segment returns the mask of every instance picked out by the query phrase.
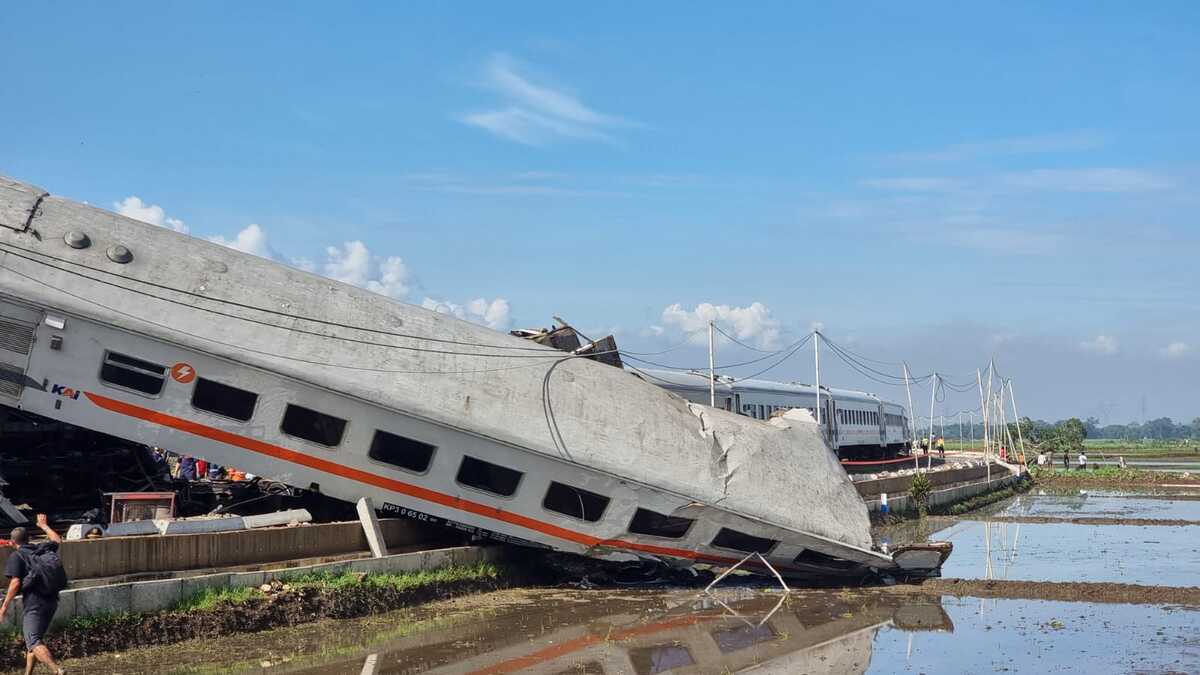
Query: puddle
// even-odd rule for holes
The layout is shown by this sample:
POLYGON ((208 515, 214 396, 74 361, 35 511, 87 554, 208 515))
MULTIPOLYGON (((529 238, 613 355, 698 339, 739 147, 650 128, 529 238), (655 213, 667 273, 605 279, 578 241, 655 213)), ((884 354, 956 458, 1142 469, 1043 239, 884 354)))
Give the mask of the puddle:
POLYGON ((1147 498, 1141 496, 1103 493, 1097 494, 1089 493, 1076 495, 1022 495, 1015 498, 1000 514, 1007 516, 1039 516, 1065 518, 1086 517, 1110 518, 1114 519, 1133 518, 1200 521, 1200 501, 1147 498))
POLYGON ((981 521, 962 521, 931 535, 931 539, 953 541, 954 551, 942 569, 943 576, 970 579, 999 579, 1071 582, 1110 582, 1147 585, 1195 586, 1198 580, 1196 570, 1200 568, 1200 526, 1159 526, 996 523, 981 521))
POLYGON ((360 620, 321 623, 219 640, 219 644, 192 641, 172 646, 68 662, 71 672, 139 674, 302 673, 307 675, 419 673, 627 673, 844 673, 1037 671, 1083 672, 1193 670, 1200 656, 1194 630, 1200 612, 1154 606, 915 597, 876 591, 802 591, 781 604, 779 594, 731 590, 719 596, 725 605, 692 591, 613 591, 529 590, 502 592, 431 605, 419 612, 401 612, 360 620))

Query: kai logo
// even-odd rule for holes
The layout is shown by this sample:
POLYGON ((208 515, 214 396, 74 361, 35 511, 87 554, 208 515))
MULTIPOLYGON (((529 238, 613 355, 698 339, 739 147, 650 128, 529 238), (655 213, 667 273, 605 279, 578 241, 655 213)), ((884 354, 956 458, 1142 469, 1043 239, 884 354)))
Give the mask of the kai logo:
POLYGON ((181 362, 175 364, 170 371, 171 377, 176 381, 180 383, 185 384, 192 382, 196 376, 196 370, 186 363, 181 362))
POLYGON ((51 389, 51 393, 57 396, 74 400, 78 399, 80 394, 80 390, 58 384, 54 384, 51 389))

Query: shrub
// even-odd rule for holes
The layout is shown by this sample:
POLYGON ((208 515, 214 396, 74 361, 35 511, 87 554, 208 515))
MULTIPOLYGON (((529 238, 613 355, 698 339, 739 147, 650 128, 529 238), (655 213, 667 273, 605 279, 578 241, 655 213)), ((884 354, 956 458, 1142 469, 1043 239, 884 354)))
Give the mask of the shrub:
POLYGON ((932 486, 927 473, 922 473, 918 472, 913 478, 910 489, 910 495, 912 500, 916 507, 920 517, 927 515, 928 509, 928 499, 932 486))

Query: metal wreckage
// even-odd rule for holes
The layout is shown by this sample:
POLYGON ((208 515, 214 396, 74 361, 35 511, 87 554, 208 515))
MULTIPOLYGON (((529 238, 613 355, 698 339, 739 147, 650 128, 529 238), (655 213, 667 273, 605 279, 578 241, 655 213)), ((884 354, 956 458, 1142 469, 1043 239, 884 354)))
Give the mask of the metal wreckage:
POLYGON ((871 574, 906 576, 935 574, 949 552, 945 544, 885 551, 873 550, 866 507, 807 411, 794 410, 764 421, 686 401, 620 368, 611 341, 557 350, 550 336, 533 340, 500 333, 274 262, 53 195, 27 184, 0 178, 0 405, 140 444, 163 447, 344 500, 370 497, 381 510, 503 541, 612 561, 643 561, 674 567, 728 568, 751 556, 745 568, 799 579, 871 574))

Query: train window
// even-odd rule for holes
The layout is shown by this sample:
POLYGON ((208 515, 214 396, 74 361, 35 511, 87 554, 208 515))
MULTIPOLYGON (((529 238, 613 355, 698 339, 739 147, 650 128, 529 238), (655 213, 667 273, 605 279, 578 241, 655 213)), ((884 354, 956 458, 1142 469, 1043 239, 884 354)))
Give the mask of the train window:
POLYGON ((166 367, 114 352, 106 352, 100 374, 101 380, 109 384, 129 389, 149 395, 156 396, 161 393, 165 380, 166 367))
POLYGON ((630 533, 652 536, 674 539, 680 539, 686 536, 695 520, 692 519, 666 515, 638 507, 628 529, 630 533))
POLYGON ((293 404, 287 404, 280 429, 286 434, 329 447, 334 447, 340 444, 347 424, 346 420, 293 404))
POLYGON ((198 377, 193 390, 192 405, 198 409, 244 422, 251 419, 257 402, 257 394, 238 388, 208 379, 198 377))
POLYGON ((710 544, 714 547, 722 548, 750 553, 756 552, 766 555, 779 541, 753 536, 727 528, 722 528, 710 544))
POLYGON ((464 485, 505 497, 514 495, 524 473, 465 455, 455 480, 464 485))
POLYGON ((610 500, 605 496, 585 490, 556 482, 551 482, 543 502, 544 508, 589 522, 595 522, 600 520, 610 500))
POLYGON ((800 554, 795 557, 794 562, 803 565, 809 565, 838 570, 851 570, 862 566, 859 563, 827 555, 811 549, 805 549, 800 554))
POLYGON ((436 449, 433 445, 380 430, 376 430, 368 454, 370 459, 414 472, 421 473, 427 470, 436 449))

